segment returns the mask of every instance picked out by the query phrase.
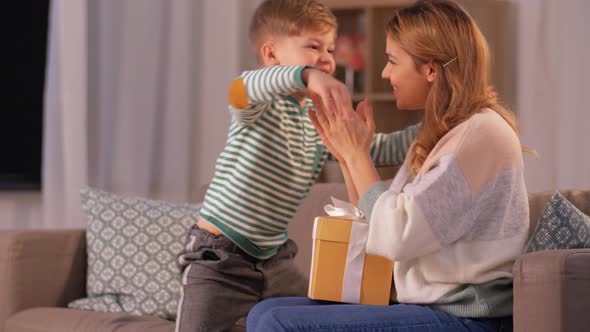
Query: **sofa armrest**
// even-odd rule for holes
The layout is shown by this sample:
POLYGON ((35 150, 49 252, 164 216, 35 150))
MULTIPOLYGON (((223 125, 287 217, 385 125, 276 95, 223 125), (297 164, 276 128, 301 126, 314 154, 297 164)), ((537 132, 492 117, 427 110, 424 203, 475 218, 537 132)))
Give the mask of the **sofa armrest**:
POLYGON ((65 306, 69 301, 85 296, 86 270, 86 242, 84 230, 25 230, 23 231, 0 231, 0 332, 4 327, 4 323, 9 316, 16 312, 29 308, 42 306, 57 307, 65 306))
POLYGON ((537 332, 562 331, 572 332, 577 331, 587 331, 590 324, 590 316, 587 312, 590 307, 590 249, 576 249, 572 250, 557 250, 543 251, 526 254, 519 257, 513 266, 514 280, 514 330, 524 332, 533 331, 537 332))

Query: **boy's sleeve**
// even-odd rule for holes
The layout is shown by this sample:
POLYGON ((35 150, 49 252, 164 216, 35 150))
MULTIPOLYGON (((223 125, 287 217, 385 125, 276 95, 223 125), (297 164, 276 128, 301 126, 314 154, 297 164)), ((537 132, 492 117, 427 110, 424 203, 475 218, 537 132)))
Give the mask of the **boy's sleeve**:
POLYGON ((371 157, 376 166, 394 165, 398 165, 403 163, 410 147, 415 138, 421 123, 410 126, 402 130, 389 133, 376 133, 374 136, 370 151, 371 157))
POLYGON ((271 103, 277 99, 291 94, 306 88, 302 78, 302 72, 307 66, 274 66, 252 71, 245 71, 231 82, 228 94, 228 101, 230 109, 237 120, 243 122, 250 122, 255 120, 266 108, 271 103))

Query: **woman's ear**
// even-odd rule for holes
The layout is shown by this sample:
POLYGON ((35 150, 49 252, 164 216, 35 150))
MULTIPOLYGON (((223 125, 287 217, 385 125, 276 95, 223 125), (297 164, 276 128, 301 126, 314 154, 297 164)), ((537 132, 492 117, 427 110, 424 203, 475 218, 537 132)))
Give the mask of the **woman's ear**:
POLYGON ((260 52, 262 60, 264 66, 275 66, 280 64, 277 57, 273 44, 269 42, 267 42, 262 45, 260 49, 260 52))
POLYGON ((423 66, 423 72, 427 81, 430 83, 432 83, 435 81, 437 73, 437 68, 432 61, 423 66))

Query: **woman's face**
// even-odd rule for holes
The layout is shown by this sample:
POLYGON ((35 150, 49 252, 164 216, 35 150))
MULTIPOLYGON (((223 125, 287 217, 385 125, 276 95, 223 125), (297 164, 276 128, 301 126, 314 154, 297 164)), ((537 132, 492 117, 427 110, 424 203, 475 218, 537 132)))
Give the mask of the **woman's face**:
POLYGON ((398 43, 387 37, 386 40, 386 50, 387 62, 382 72, 382 78, 389 81, 393 89, 393 93, 396 99, 396 104, 398 109, 414 110, 421 110, 425 108, 426 100, 434 79, 431 67, 426 64, 417 67, 411 55, 401 48, 398 43))

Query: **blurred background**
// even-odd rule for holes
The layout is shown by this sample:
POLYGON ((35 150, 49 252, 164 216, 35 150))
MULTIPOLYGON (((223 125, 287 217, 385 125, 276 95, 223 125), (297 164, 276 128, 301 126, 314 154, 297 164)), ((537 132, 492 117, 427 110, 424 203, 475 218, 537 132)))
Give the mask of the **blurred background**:
MULTIPOLYGON (((250 17, 261 0, 24 0, 5 5, 3 21, 5 42, 2 54, 2 105, 4 110, 0 130, 0 229, 47 228, 81 228, 86 224, 80 207, 79 190, 87 185, 122 194, 136 195, 176 202, 195 202, 197 194, 213 174, 215 159, 223 146, 230 121, 226 100, 228 83, 242 71, 256 67, 256 60, 247 40, 247 29, 250 17)), ((461 2, 477 21, 492 47, 493 63, 492 82, 503 102, 515 111, 520 121, 522 142, 539 153, 540 159, 527 155, 525 171, 528 191, 538 191, 590 187, 590 113, 585 97, 590 95, 590 67, 585 64, 590 57, 590 24, 585 16, 590 12, 590 0, 465 0, 461 2)), ((421 112, 396 111, 389 85, 380 79, 379 73, 384 63, 384 24, 394 11, 409 0, 336 0, 326 2, 332 7, 340 22, 337 56, 338 65, 337 76, 348 85, 356 101, 366 97, 374 103, 379 131, 397 130, 420 120, 421 112)), ((331 163, 322 175, 321 181, 340 181, 337 166, 331 163)), ((394 176, 393 169, 382 173, 384 177, 394 176)))

